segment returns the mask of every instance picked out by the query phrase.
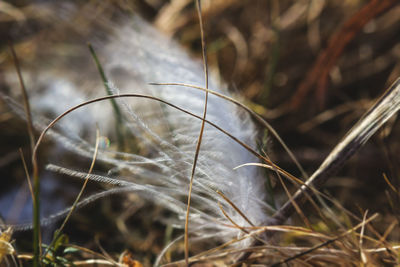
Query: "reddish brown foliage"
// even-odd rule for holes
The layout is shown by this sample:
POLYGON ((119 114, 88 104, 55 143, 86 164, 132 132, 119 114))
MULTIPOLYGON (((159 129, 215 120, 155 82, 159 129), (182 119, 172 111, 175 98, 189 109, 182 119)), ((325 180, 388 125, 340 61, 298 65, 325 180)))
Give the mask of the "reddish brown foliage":
POLYGON ((296 109, 300 106, 308 92, 315 86, 315 99, 321 109, 323 108, 328 82, 328 76, 331 70, 336 64, 346 46, 348 45, 367 23, 380 14, 387 10, 399 2, 396 0, 372 0, 346 21, 330 38, 327 48, 320 53, 313 66, 307 74, 305 79, 300 84, 296 92, 291 99, 291 108, 296 109))

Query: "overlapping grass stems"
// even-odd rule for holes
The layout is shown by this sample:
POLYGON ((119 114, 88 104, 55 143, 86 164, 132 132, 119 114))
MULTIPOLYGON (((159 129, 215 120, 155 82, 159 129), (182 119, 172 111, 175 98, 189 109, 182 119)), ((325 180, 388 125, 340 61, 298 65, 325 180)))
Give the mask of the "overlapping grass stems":
MULTIPOLYGON (((140 95, 118 95, 120 96, 105 97, 105 98, 87 102, 83 104, 69 110, 60 116, 56 119, 44 130, 39 138, 37 144, 33 149, 33 153, 32 160, 35 167, 36 165, 34 172, 37 173, 38 172, 37 161, 37 150, 45 134, 49 129, 53 127, 56 122, 64 116, 76 109, 81 107, 87 104, 93 103, 97 101, 109 99, 113 99, 115 97, 126 97, 130 96, 137 97, 143 97, 148 98, 162 102, 165 104, 170 105, 182 111, 185 111, 175 106, 170 104, 165 101, 160 100, 153 97, 140 95)), ((229 136, 233 139, 238 142, 252 153, 258 157, 271 164, 272 164, 268 159, 262 156, 253 150, 248 146, 240 141, 236 138, 209 121, 203 120, 212 125, 229 136)), ((243 105, 238 102, 231 99, 216 92, 210 91, 212 93, 216 95, 234 102, 238 105, 244 107, 243 105)), ((40 257, 35 254, 34 260, 37 265, 40 257)), ((269 125, 258 116, 257 118, 261 121, 266 125, 269 125)), ((186 112, 191 115, 199 119, 202 119, 193 114, 186 112)), ((273 168, 278 168, 282 173, 286 173, 278 167, 274 166, 273 168)), ((101 67, 96 59, 100 73, 101 67)), ((75 203, 72 208, 67 211, 69 212, 75 208, 75 203)), ((205 91, 208 93, 208 89, 202 89, 205 91)), ((106 82, 106 78, 103 78, 103 81, 106 82)), ((91 53, 95 56, 94 51, 91 53)), ((285 174, 286 176, 290 176, 289 174, 285 174)), ((33 227, 37 230, 36 226, 33 227)), ((66 212, 62 213, 66 215, 66 212)), ((196 89, 201 89, 200 87, 196 89)))
MULTIPOLYGON (((336 147, 328 158, 321 166, 308 182, 304 184, 300 181, 296 180, 303 187, 276 213, 275 218, 265 224, 280 224, 294 213, 294 203, 296 203, 301 207, 305 194, 315 193, 322 185, 333 171, 337 169, 341 165, 376 131, 380 128, 382 124, 394 114, 398 109, 398 93, 399 81, 396 81, 392 87, 388 91, 366 115, 346 136, 342 142, 336 147), (320 180, 314 177, 324 177, 320 180)), ((99 101, 108 100, 120 97, 143 97, 162 102, 162 100, 148 96, 138 95, 126 95, 122 94, 117 96, 112 96, 101 98, 84 103, 74 108, 59 116, 41 135, 33 151, 33 157, 34 169, 38 162, 34 160, 37 155, 37 149, 47 130, 51 128, 61 118, 74 110, 89 104, 99 101)), ((282 170, 271 162, 265 157, 255 152, 257 156, 269 164, 269 168, 277 171, 289 177, 294 178, 282 170)), ((212 122, 205 120, 205 117, 200 117, 193 114, 186 113, 195 117, 205 123, 212 125, 212 122)), ((40 258, 36 252, 35 248, 35 262, 39 263, 40 258)), ((199 88, 209 93, 214 93, 207 88, 199 88)), ((35 225, 34 228, 38 230, 34 235, 39 235, 39 224, 37 224, 37 229, 35 225)), ((39 203, 36 203, 34 196, 34 201, 38 213, 39 209, 39 203)), ((189 260, 187 255, 185 255, 185 260, 187 264, 189 260)), ((366 220, 364 225, 374 217, 366 220)), ((234 135, 230 137, 236 141, 240 141, 234 139, 234 135)), ((173 108, 179 108, 170 104, 173 108)), ((37 244, 41 244, 39 238, 37 244)), ((169 105, 167 102, 162 103, 169 105)), ((227 132, 225 134, 230 135, 227 132)))
MULTIPOLYGON (((271 222, 269 222, 270 225, 279 224, 289 218, 294 211, 293 203, 297 200, 300 205, 304 202, 306 194, 312 193, 316 193, 318 188, 320 188, 332 172, 336 170, 363 144, 367 141, 369 137, 383 125, 385 121, 391 117, 399 108, 400 80, 397 80, 382 97, 366 114, 362 120, 349 132, 341 143, 334 149, 332 153, 316 172, 291 199, 278 211, 271 222)), ((38 140, 33 151, 33 155, 34 163, 37 156, 37 150, 47 131, 51 128, 62 118, 71 112, 84 106, 100 101, 117 98, 132 97, 140 97, 147 98, 161 102, 188 114, 202 121, 202 118, 165 101, 154 97, 136 94, 122 94, 120 95, 113 95, 91 100, 72 108, 59 116, 43 131, 38 140)), ((205 120, 203 121, 211 125, 224 133, 269 164, 269 168, 277 170, 286 176, 291 178, 291 175, 282 170, 267 159, 249 148, 234 137, 209 121, 205 120)))

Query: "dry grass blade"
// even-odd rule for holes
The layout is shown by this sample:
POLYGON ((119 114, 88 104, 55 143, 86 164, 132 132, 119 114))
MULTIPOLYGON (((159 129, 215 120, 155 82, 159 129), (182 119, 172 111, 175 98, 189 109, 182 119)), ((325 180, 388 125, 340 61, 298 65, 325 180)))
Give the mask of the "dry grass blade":
POLYGON ((69 220, 72 214, 76 209, 79 202, 83 194, 89 180, 90 174, 92 173, 96 160, 97 157, 100 138, 99 130, 97 128, 96 133, 96 140, 94 153, 90 167, 86 177, 80 191, 74 201, 74 202, 65 218, 60 227, 56 231, 54 235, 54 237, 44 254, 46 255, 49 249, 51 249, 54 244, 58 239, 60 237, 65 226, 69 220))
MULTIPOLYGON (((281 176, 282 175, 284 177, 293 184, 296 188, 300 188, 302 186, 309 186, 301 180, 295 177, 291 176, 289 176, 287 172, 282 172, 276 165, 272 165, 260 163, 246 163, 235 167, 235 169, 240 168, 247 166, 256 166, 268 169, 269 170, 275 171, 277 175, 281 176)), ((316 196, 321 197, 331 202, 342 210, 345 210, 340 204, 335 201, 334 200, 334 199, 320 191, 313 190, 314 189, 310 187, 310 188, 316 196)), ((323 219, 323 215, 320 210, 320 209, 313 199, 309 196, 307 196, 308 199, 312 204, 315 208, 315 209, 321 216, 323 219)), ((350 214, 351 216, 355 218, 354 214, 350 214)), ((299 215, 302 216, 304 219, 304 215, 299 215)), ((347 210, 346 213, 350 213, 347 210)), ((280 179, 280 180, 282 184, 282 180, 280 179)), ((289 197, 290 199, 290 195, 288 195, 289 197)), ((307 221, 306 219, 305 222, 307 221)))
POLYGON ((294 256, 271 265, 272 266, 279 266, 283 264, 287 264, 287 263, 305 255, 306 255, 318 249, 326 246, 336 241, 353 232, 357 230, 358 228, 363 227, 367 224, 373 220, 378 217, 378 214, 375 214, 359 224, 340 235, 327 241, 322 243, 307 250, 294 256))
MULTIPOLYGON (((246 234, 249 235, 251 234, 247 229, 237 224, 227 213, 219 202, 218 201, 218 205, 220 209, 223 214, 234 226, 235 227, 239 229, 246 234)), ((228 199, 227 199, 225 195, 224 195, 220 192, 218 192, 240 215, 254 228, 255 227, 241 211, 228 199)), ((262 244, 266 244, 266 241, 265 241, 261 238, 255 235, 251 235, 256 241, 262 243, 262 244)))
MULTIPOLYGON (((57 122, 70 113, 80 108, 97 102, 109 100, 113 98, 123 98, 127 97, 142 98, 158 101, 178 110, 187 114, 195 118, 203 121, 229 137, 230 138, 242 146, 247 150, 259 158, 268 163, 272 164, 268 159, 263 156, 259 154, 247 145, 220 127, 213 123, 205 119, 179 107, 161 99, 151 96, 139 94, 123 94, 117 95, 106 96, 90 100, 82 103, 71 108, 60 115, 56 118, 44 129, 40 135, 33 151, 32 159, 35 164, 37 163, 37 156, 39 147, 44 138, 46 134, 57 122)), ((277 166, 275 167, 283 172, 283 170, 277 166)), ((291 174, 285 174, 289 176, 291 174)), ((38 169, 35 171, 38 172, 38 169)))
POLYGON ((34 126, 33 128, 31 109, 30 107, 28 94, 25 85, 22 75, 19 61, 13 45, 10 41, 9 46, 11 51, 18 77, 21 89, 25 111, 27 118, 27 125, 28 133, 30 140, 31 150, 33 150, 35 142, 34 131, 34 126))
MULTIPOLYGON (((0 78, 0 100, 8 105, 1 109, 0 128, 4 128, 2 151, 8 154, 1 171, 18 179, 0 192, 0 214, 6 218, 0 225, 4 230, 12 224, 14 232, 32 230, 32 222, 22 223, 26 214, 13 207, 25 207, 27 188, 23 200, 18 194, 12 207, 3 206, 23 179, 15 151, 28 134, 20 130, 30 119, 23 106, 12 99, 25 97, 18 91, 18 79, 28 87, 36 140, 41 135, 32 149, 33 174, 22 157, 26 176, 38 181, 39 176, 64 178, 50 181, 70 187, 93 183, 105 187, 85 198, 79 195, 72 207, 53 213, 59 206, 45 200, 54 189, 42 191, 40 211, 51 215, 40 220, 41 226, 67 221, 72 211, 101 199, 113 209, 89 210, 102 217, 83 215, 90 228, 70 224, 66 238, 75 242, 77 238, 88 247, 75 249, 65 239, 36 256, 18 235, 12 246, 30 254, 2 257, 8 262, 12 257, 23 259, 23 264, 31 264, 33 259, 43 265, 54 255, 62 255, 69 265, 86 266, 98 265, 111 266, 132 265, 122 260, 121 250, 128 249, 133 257, 146 265, 161 266, 268 266, 272 264, 287 266, 366 266, 395 265, 399 260, 397 207, 399 203, 398 172, 399 125, 395 119, 355 159, 348 160, 397 109, 399 96, 390 89, 347 135, 337 143, 343 132, 370 105, 382 84, 399 76, 399 53, 400 5, 394 0, 345 1, 341 2, 311 1, 294 2, 260 0, 256 5, 238 0, 172 0, 168 2, 143 0, 90 3, 64 1, 47 3, 39 0, 28 0, 14 8, 22 17, 11 13, 0 15, 4 40, 11 36, 22 65, 17 78, 10 51, 0 51, 0 59, 3 71, 0 78), (314 94, 321 105, 330 82, 335 89, 329 97, 329 111, 320 111, 316 105, 301 105, 306 99, 301 95, 314 94), (94 147, 94 121, 110 139, 105 150, 94 147), (125 142, 118 142, 115 121, 122 121, 125 142), (368 217, 374 213, 383 214, 379 219, 369 224, 368 217), (54 88, 68 94, 75 102, 56 94, 54 88), (84 45, 89 42, 93 43, 99 58, 84 45), (111 88, 101 98, 102 81, 111 88), (115 104, 119 106, 122 117, 112 115, 115 104), (311 179, 303 169, 312 170, 320 166, 311 179), (345 167, 336 178, 332 173, 346 163, 345 167), (298 113, 293 110, 296 92, 299 108, 298 113), (128 206, 126 210, 115 220, 115 212, 128 206), (192 56, 203 56, 202 67, 192 56), (160 17, 173 19, 160 26, 160 17), (248 254, 240 263, 234 260, 243 254, 248 254), (208 77, 208 64, 216 76, 208 77), (167 39, 159 30, 166 25, 167 39), (96 236, 101 238, 104 248, 96 243, 96 236), (115 194, 124 194, 122 198, 107 198, 115 194), (149 8, 144 16, 142 3, 149 8), (207 36, 208 63, 204 35, 207 36), (333 144, 338 144, 326 160, 333 144), (149 214, 147 206, 157 207, 149 214), (104 232, 113 239, 102 239, 104 232), (235 93, 244 97, 239 103, 235 93), (97 59, 108 63, 101 67, 97 59), (298 89, 305 84, 308 92, 298 89), (49 202, 53 211, 44 208, 49 202), (110 227, 110 220, 118 227, 110 227), (332 181, 323 185, 330 176, 332 181)), ((65 202, 72 192, 62 190, 59 201, 65 202)), ((49 184, 40 179, 42 188, 49 184)), ((33 203, 39 201, 32 192, 33 203)))
MULTIPOLYGON (((200 253, 189 258, 189 262, 192 263, 199 261, 205 260, 209 258, 214 258, 211 255, 218 251, 219 251, 234 244, 246 239, 254 235, 255 236, 260 234, 266 231, 265 227, 257 230, 252 232, 235 239, 233 239, 223 244, 216 247, 200 253)), ((165 267, 174 266, 185 263, 184 259, 180 261, 178 261, 162 265, 165 267)), ((230 252, 233 253, 239 253, 243 251, 241 249, 237 249, 233 251, 230 252)))
POLYGON ((248 166, 256 166, 268 169, 269 170, 275 171, 282 175, 289 180, 297 184, 298 185, 305 185, 305 183, 301 180, 291 175, 287 175, 289 174, 281 169, 278 169, 277 166, 273 165, 266 164, 260 163, 245 163, 233 168, 236 169, 237 169, 248 166))
MULTIPOLYGON (((310 178, 306 183, 294 196, 294 200, 301 205, 306 200, 305 195, 314 191, 309 188, 320 189, 333 173, 337 171, 377 130, 394 114, 400 109, 400 79, 397 79, 379 100, 375 104, 346 135, 343 139, 332 151, 314 174, 310 178)), ((287 220, 291 216, 294 211, 294 207, 289 200, 274 216, 273 224, 280 224, 287 220)))
POLYGON ((255 226, 247 217, 233 202, 224 195, 221 191, 217 191, 217 192, 224 200, 228 202, 230 206, 234 208, 241 216, 241 217, 245 219, 249 224, 250 225, 254 227, 255 226))
POLYGON ((221 204, 218 201, 218 205, 221 211, 226 218, 231 222, 233 226, 239 229, 245 233, 248 234, 250 233, 244 228, 238 225, 226 212, 223 208, 221 204))
MULTIPOLYGON (((367 264, 367 261, 366 256, 364 252, 363 246, 363 242, 365 229, 365 224, 363 224, 361 228, 359 240, 359 246, 360 256, 363 264, 367 264)), ((368 211, 368 210, 364 213, 363 221, 364 223, 367 217, 368 211)))
POLYGON ((33 201, 35 197, 31 181, 29 174, 28 168, 26 163, 25 158, 24 158, 22 149, 20 147, 19 151, 22 163, 23 163, 23 167, 25 172, 25 175, 27 179, 28 187, 33 201))
MULTIPOLYGON (((197 115, 175 105, 169 102, 156 97, 142 94, 122 94, 118 95, 114 95, 101 97, 86 101, 69 109, 60 115, 47 125, 47 126, 41 133, 35 145, 33 152, 32 159, 33 163, 37 165, 37 161, 38 151, 40 145, 47 133, 57 122, 70 113, 85 106, 98 102, 105 101, 114 98, 142 98, 157 101, 173 108, 195 118, 199 120, 203 120, 203 118, 197 115)), ((214 123, 206 119, 204 122, 213 127, 237 143, 248 151, 255 156, 265 162, 269 164, 273 164, 271 161, 257 152, 248 145, 244 143, 234 136, 225 130, 214 123)), ((293 177, 293 176, 286 172, 281 168, 275 164, 274 165, 279 171, 284 172, 286 176, 293 177)), ((38 171, 38 169, 35 170, 38 171)))
MULTIPOLYGON (((201 127, 197 142, 193 164, 190 181, 187 206, 185 224, 184 244, 185 248, 185 260, 186 266, 189 266, 189 217, 192 191, 194 178, 196 167, 201 145, 203 135, 204 131, 205 121, 207 113, 208 93, 207 90, 205 94, 203 117, 202 116, 202 120, 201 127)), ((198 13, 200 27, 202 44, 203 62, 205 76, 205 80, 206 88, 208 88, 208 72, 206 52, 205 40, 203 28, 203 24, 201 10, 201 0, 195 0, 196 2, 198 13)))
POLYGON ((247 112, 254 118, 273 135, 288 154, 293 162, 294 162, 296 166, 300 171, 304 178, 308 178, 308 176, 304 169, 296 158, 293 153, 273 127, 262 117, 251 109, 242 103, 230 97, 215 91, 201 87, 193 85, 181 83, 149 83, 152 85, 163 85, 180 86, 205 91, 209 93, 233 103, 243 109, 247 112))
MULTIPOLYGON (((215 248, 203 252, 191 257, 190 259, 190 263, 205 261, 211 262, 216 259, 220 259, 227 256, 227 255, 244 253, 245 254, 251 254, 259 251, 261 253, 265 250, 272 250, 280 253, 286 256, 287 252, 296 252, 301 251, 301 255, 306 254, 316 250, 321 250, 322 247, 326 246, 336 240, 336 239, 318 232, 307 229, 308 228, 293 226, 264 226, 262 227, 247 227, 244 230, 252 231, 241 237, 230 241, 215 248), (264 241, 262 246, 254 246, 246 248, 235 248, 225 249, 229 246, 235 243, 248 238, 255 238, 265 232, 274 232, 289 233, 303 236, 305 237, 316 238, 324 241, 316 247, 311 248, 303 247, 294 247, 276 246, 268 245, 264 241)), ((351 233, 361 227, 362 223, 347 231, 339 236, 339 239, 351 233)), ((345 255, 344 251, 332 249, 328 249, 324 252, 329 253, 341 254, 345 255)), ((182 260, 164 265, 165 266, 176 266, 185 262, 182 260)), ((376 214, 367 220, 369 221, 375 219, 376 214)), ((237 262, 232 266, 238 266, 239 262, 237 262)), ((300 254, 296 254, 294 257, 298 258, 300 254)), ((239 263, 246 263, 245 259, 239 263)), ((271 253, 264 253, 269 255, 271 253)), ((284 258, 288 260, 288 257, 284 258)))
MULTIPOLYGON (((400 109, 400 79, 397 79, 391 86, 376 102, 350 131, 346 135, 343 139, 332 151, 321 165, 307 181, 274 215, 267 225, 278 225, 282 224, 296 211, 303 206, 307 199, 309 194, 314 194, 319 190, 335 171, 337 171, 379 128, 394 114, 400 109)), ((251 255, 243 255, 237 260, 242 261, 251 255)))
MULTIPOLYGON (((33 265, 34 267, 38 267, 40 264, 41 247, 40 210, 40 183, 39 176, 37 170, 37 162, 33 162, 33 191, 34 195, 33 200, 33 248, 34 252, 33 265)), ((27 119, 27 123, 28 133, 30 140, 31 152, 34 153, 35 140, 34 133, 34 129, 32 121, 32 116, 29 102, 29 98, 27 92, 23 79, 18 58, 15 51, 12 42, 9 45, 12 55, 18 76, 22 93, 25 111, 27 119)))
POLYGON ((397 194, 399 194, 399 192, 395 187, 390 181, 386 174, 384 173, 383 172, 383 177, 386 183, 387 183, 391 190, 397 194))

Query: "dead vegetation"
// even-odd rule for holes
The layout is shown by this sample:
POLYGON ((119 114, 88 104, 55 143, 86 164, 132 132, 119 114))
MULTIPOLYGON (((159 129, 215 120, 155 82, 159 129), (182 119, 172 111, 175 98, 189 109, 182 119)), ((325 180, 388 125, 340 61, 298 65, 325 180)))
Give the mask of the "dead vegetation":
MULTIPOLYGON (((400 20, 400 7, 396 1, 323 1, 307 0, 295 1, 261 0, 257 1, 216 0, 202 2, 203 17, 210 69, 220 74, 232 89, 245 97, 247 105, 270 122, 292 150, 307 172, 314 171, 333 147, 386 88, 400 75, 400 20)), ((262 244, 239 251, 223 245, 210 251, 208 246, 192 248, 191 260, 198 266, 213 266, 231 264, 239 254, 251 251, 251 255, 244 260, 245 264, 304 266, 393 266, 399 264, 399 169, 399 128, 395 117, 336 175, 331 179, 322 191, 330 199, 318 204, 301 207, 301 214, 292 217, 289 226, 259 228, 259 231, 277 231, 271 243, 262 244)), ((33 1, 0 2, 0 40, 12 39, 22 65, 29 69, 36 65, 49 63, 46 47, 58 48, 61 53, 72 55, 81 48, 76 40, 97 30, 109 30, 106 25, 95 22, 98 17, 110 18, 118 22, 118 13, 138 12, 163 32, 174 37, 195 56, 201 58, 201 39, 194 2, 188 0, 154 1, 136 0, 129 3, 122 1, 109 1, 78 3, 82 7, 70 25, 78 25, 79 32, 74 32, 69 25, 57 25, 41 3, 33 1), (94 15, 89 19, 83 15, 88 9, 94 15)), ((130 266, 150 265, 162 251, 178 234, 153 219, 169 216, 162 210, 149 204, 133 196, 102 200, 100 204, 78 213, 65 228, 66 236, 60 236, 56 247, 47 254, 48 265, 69 264, 92 266, 119 264, 130 266), (133 254, 121 253, 127 249, 133 254)), ((14 177, 21 185, 25 178, 19 155, 14 152, 21 146, 28 158, 29 150, 28 137, 21 134, 23 122, 12 115, 5 105, 0 105, 0 126, 2 131, 0 164, 2 177, 14 177)), ((25 264, 31 256, 30 234, 15 234, 12 242, 7 231, 0 234, 0 258, 9 264, 25 264)), ((277 147, 265 149, 272 154, 272 160, 291 174, 301 176, 285 152, 277 147)), ((184 251, 183 242, 177 241, 165 254, 161 263, 171 262, 181 264, 184 251)), ((4 71, 15 68, 6 42, 1 40, 0 69, 4 71)), ((7 88, 0 73, 0 87, 9 92, 15 88, 7 88)), ((14 188, 7 180, 1 195, 14 188)), ((275 190, 283 191, 279 181, 274 181, 275 190)), ((291 193, 296 189, 286 181, 291 193)), ((75 62, 80 60, 71 56, 68 60, 75 62)))

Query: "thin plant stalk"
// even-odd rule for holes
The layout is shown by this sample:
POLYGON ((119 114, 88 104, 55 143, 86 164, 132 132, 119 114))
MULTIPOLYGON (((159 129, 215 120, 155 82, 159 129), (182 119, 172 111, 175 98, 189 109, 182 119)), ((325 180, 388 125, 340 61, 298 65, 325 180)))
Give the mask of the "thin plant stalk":
MULTIPOLYGON (((34 250, 33 265, 35 267, 39 267, 40 263, 41 247, 40 224, 40 181, 38 172, 37 161, 33 162, 33 252, 34 250)), ((19 61, 14 48, 10 41, 9 45, 12 55, 18 76, 22 93, 25 111, 27 118, 27 124, 28 134, 30 139, 30 143, 32 154, 35 146, 35 140, 30 106, 29 99, 22 75, 19 61)))
POLYGON ((360 223, 354 227, 341 234, 334 238, 328 240, 320 244, 313 247, 293 256, 286 259, 273 264, 270 266, 278 267, 276 266, 281 266, 288 263, 289 262, 308 254, 318 249, 326 246, 340 239, 349 234, 354 232, 359 228, 363 228, 370 222, 378 217, 378 213, 376 213, 366 220, 366 218, 360 223))
MULTIPOLYGON (((308 195, 318 194, 319 191, 331 176, 343 166, 351 156, 355 154, 383 124, 399 111, 400 107, 400 78, 398 78, 390 87, 348 132, 342 140, 336 146, 331 152, 320 166, 306 182, 295 193, 292 198, 287 201, 273 216, 270 220, 264 223, 268 226, 284 224, 286 220, 290 218, 296 210, 295 206, 303 207, 307 199, 308 195)), ((238 258, 237 261, 242 261, 250 256, 251 253, 245 253, 238 258)), ((268 233, 270 239, 274 233, 268 233)))
POLYGON ((30 178, 29 172, 28 169, 23 153, 22 149, 20 147, 19 151, 21 159, 27 180, 29 191, 31 195, 32 201, 34 198, 34 194, 32 184, 30 178))
POLYGON ((211 94, 228 101, 238 106, 243 109, 247 112, 272 134, 282 146, 286 152, 292 160, 301 173, 304 178, 308 178, 308 176, 304 169, 288 146, 285 143, 276 131, 265 119, 245 105, 237 100, 233 98, 220 93, 219 92, 194 85, 182 83, 176 83, 172 82, 170 83, 150 83, 150 85, 161 85, 180 86, 199 90, 206 91, 211 94))
MULTIPOLYGON (((185 262, 186 266, 189 266, 189 242, 188 238, 189 234, 189 219, 191 199, 192 190, 195 172, 196 167, 201 145, 203 133, 204 133, 205 121, 207 113, 208 91, 205 92, 205 97, 203 114, 200 132, 198 138, 196 148, 191 175, 188 195, 187 208, 185 222, 184 244, 185 250, 185 262)), ((205 40, 204 33, 202 16, 201 11, 201 0, 196 0, 196 5, 199 21, 201 36, 202 54, 205 79, 205 86, 208 90, 208 70, 207 61, 205 40)))
POLYGON ((32 160, 34 168, 34 173, 38 173, 37 155, 39 147, 44 138, 46 134, 57 122, 70 113, 85 106, 98 102, 105 101, 116 98, 123 98, 127 97, 142 98, 157 101, 180 111, 190 116, 203 121, 209 125, 213 127, 240 145, 252 154, 264 162, 271 165, 278 171, 287 177, 294 180, 297 179, 291 175, 265 157, 261 155, 246 144, 228 132, 212 122, 207 120, 202 117, 192 113, 175 105, 159 98, 152 96, 140 94, 121 94, 119 95, 113 95, 96 98, 82 103, 71 108, 61 114, 50 123, 41 133, 35 145, 32 156, 32 160))
MULTIPOLYGON (((124 151, 125 144, 124 137, 124 130, 123 132, 124 127, 122 121, 122 114, 115 100, 116 99, 110 99, 111 104, 113 109, 116 121, 115 124, 119 150, 124 151)), ((111 89, 109 85, 109 82, 106 76, 101 64, 93 47, 90 43, 88 43, 88 47, 97 67, 98 71, 100 75, 106 91, 108 96, 109 95, 113 95, 113 91, 111 89)))
POLYGON ((51 248, 61 235, 64 228, 69 219, 74 211, 75 211, 78 204, 81 198, 89 180, 90 175, 92 172, 97 158, 99 143, 100 138, 99 131, 97 128, 96 133, 96 138, 95 149, 91 164, 87 175, 84 180, 84 182, 82 186, 80 191, 75 199, 75 200, 63 222, 61 226, 56 230, 52 241, 46 250, 44 254, 45 255, 46 255, 48 250, 51 248))
MULTIPOLYGON (((80 108, 94 103, 112 99, 113 98, 127 98, 131 97, 136 98, 143 98, 153 100, 162 103, 180 111, 186 114, 199 120, 203 120, 203 118, 197 115, 166 101, 156 97, 147 95, 139 94, 122 94, 118 95, 105 96, 86 101, 69 109, 60 115, 47 125, 47 126, 41 133, 35 145, 33 152, 33 162, 37 164, 37 155, 39 147, 45 136, 48 131, 61 119, 70 113, 80 108)), ((297 179, 284 170, 272 162, 268 159, 257 152, 248 145, 244 143, 240 140, 225 130, 214 123, 206 119, 204 122, 213 127, 240 145, 252 154, 261 160, 269 164, 271 164, 280 172, 292 179, 297 179)))
MULTIPOLYGON (((359 121, 346 135, 332 151, 321 165, 300 189, 294 194, 293 199, 298 205, 302 205, 305 200, 305 195, 320 190, 333 173, 339 170, 352 155, 361 148, 376 131, 393 115, 400 109, 400 79, 399 77, 383 95, 366 113, 359 121)), ((294 207, 292 201, 288 201, 278 211, 273 217, 273 220, 269 223, 278 224, 282 224, 294 213, 294 207)))

